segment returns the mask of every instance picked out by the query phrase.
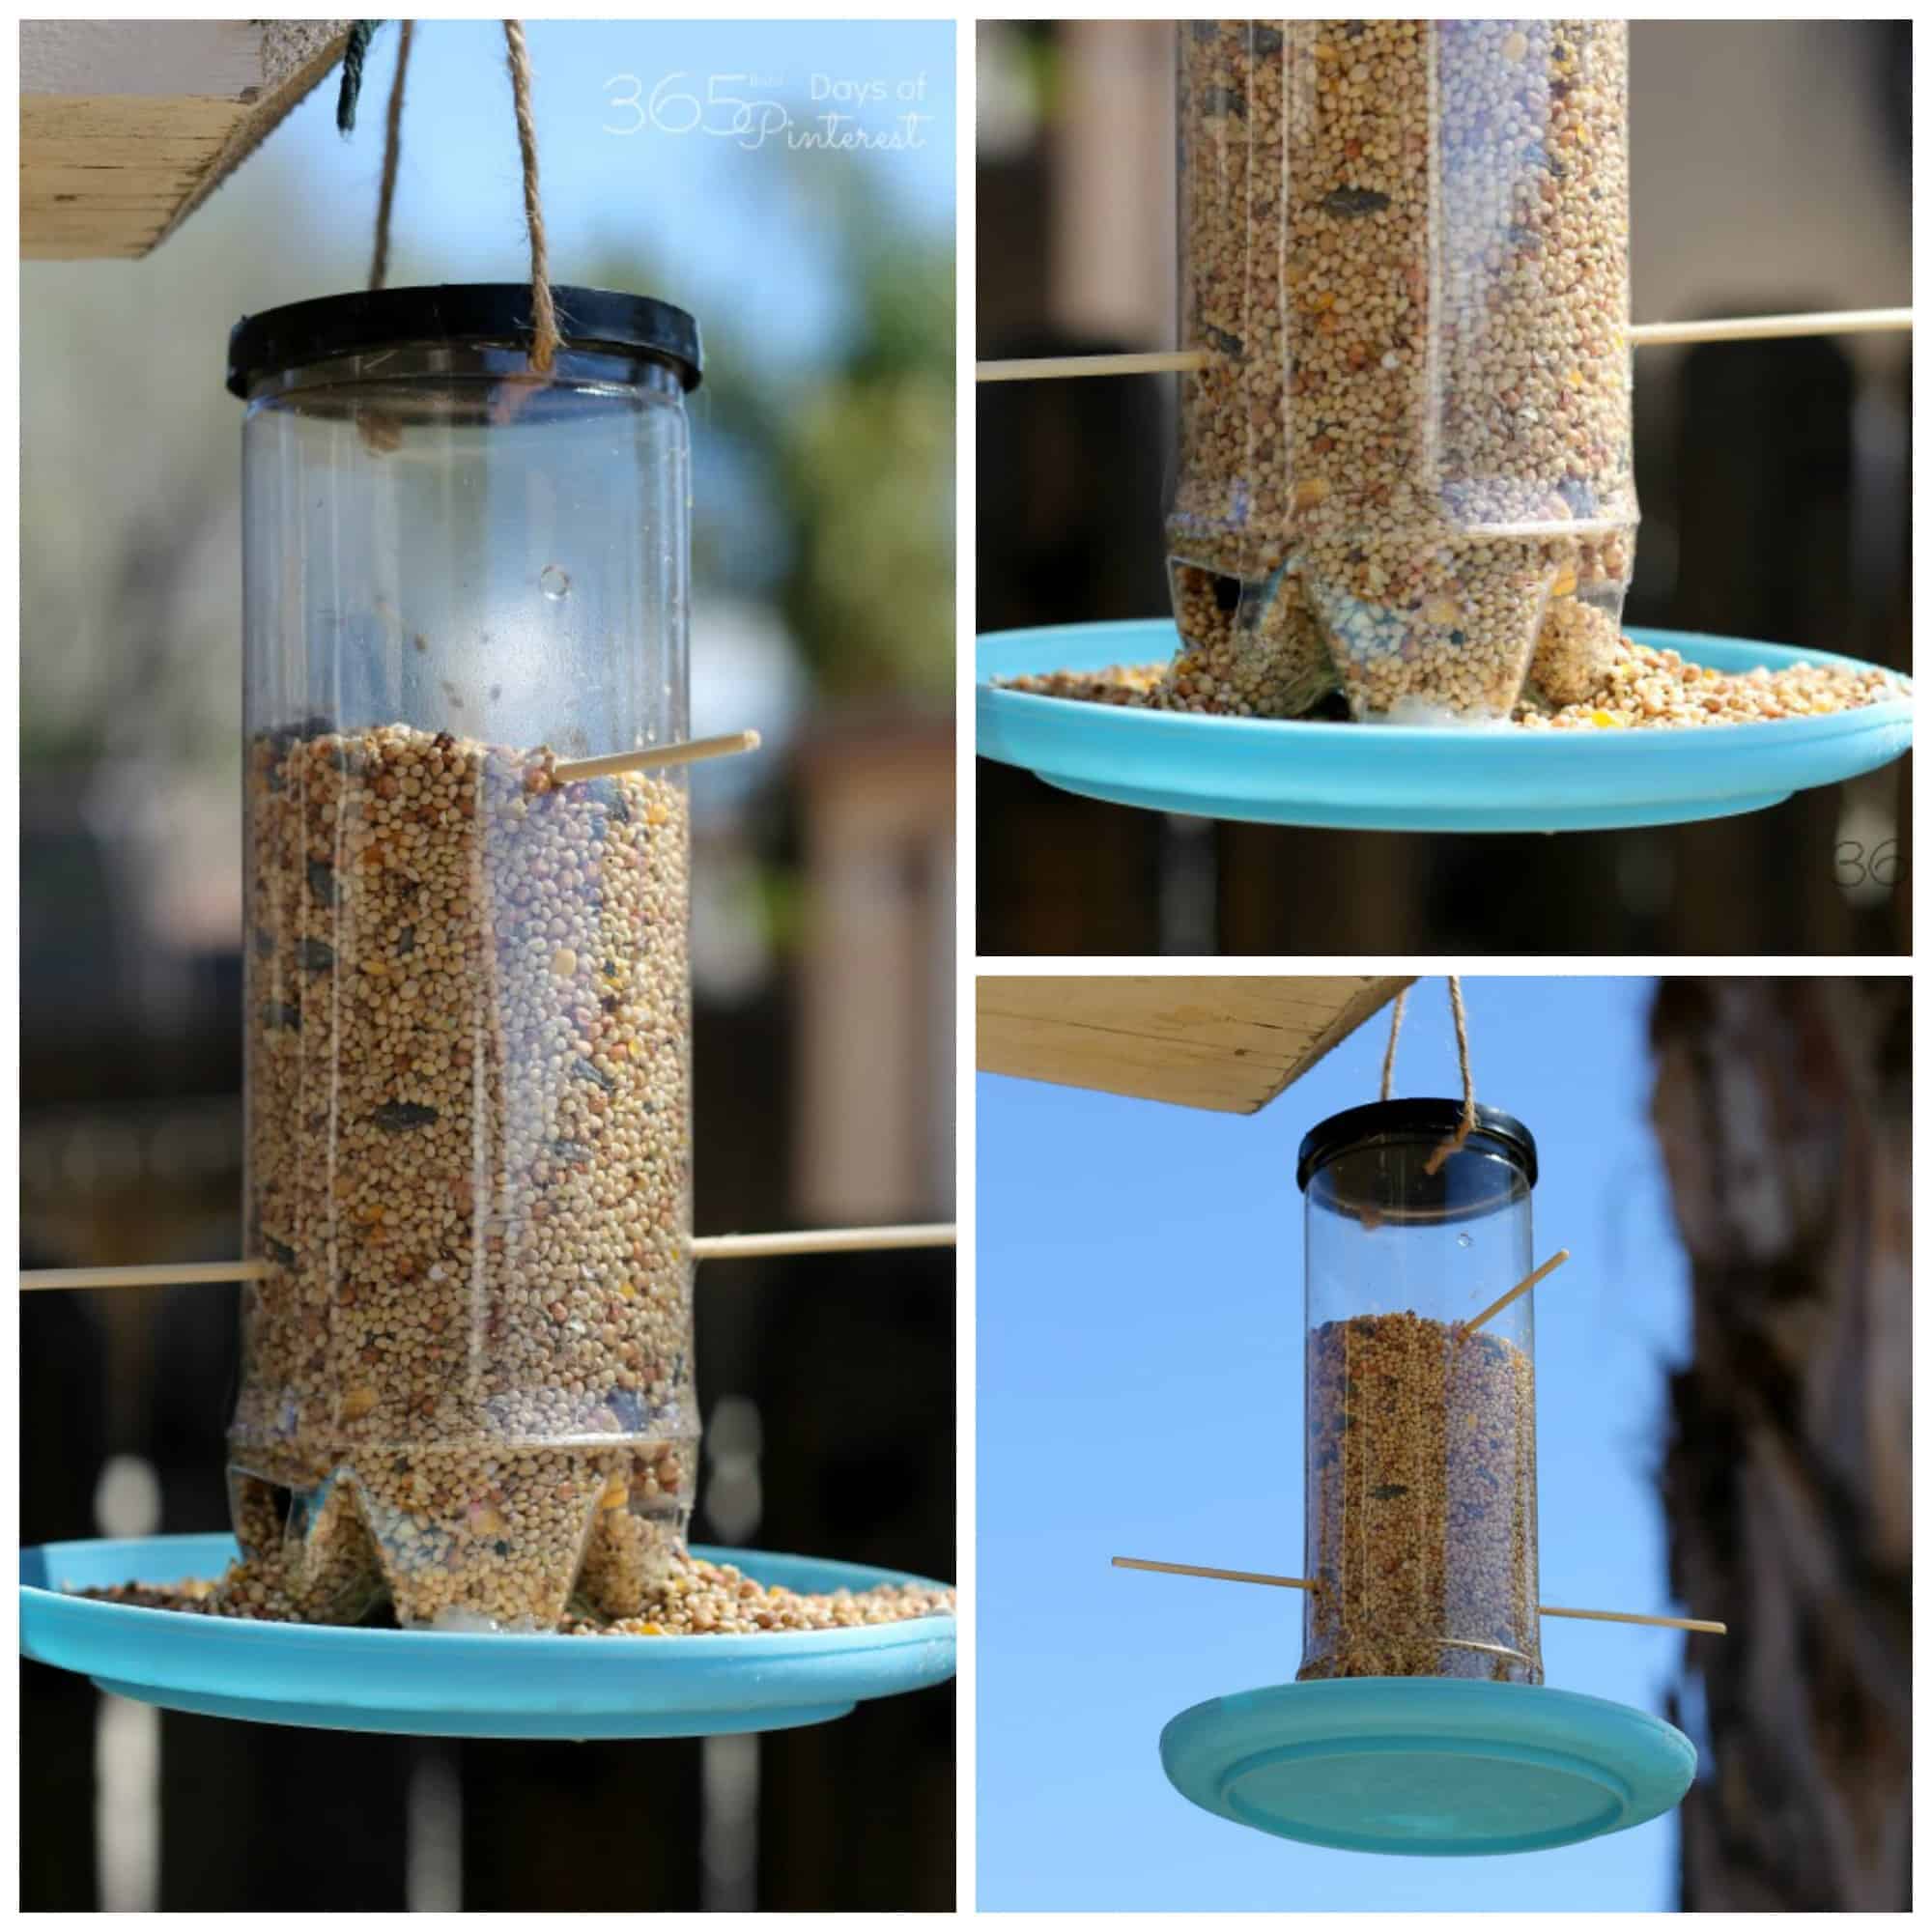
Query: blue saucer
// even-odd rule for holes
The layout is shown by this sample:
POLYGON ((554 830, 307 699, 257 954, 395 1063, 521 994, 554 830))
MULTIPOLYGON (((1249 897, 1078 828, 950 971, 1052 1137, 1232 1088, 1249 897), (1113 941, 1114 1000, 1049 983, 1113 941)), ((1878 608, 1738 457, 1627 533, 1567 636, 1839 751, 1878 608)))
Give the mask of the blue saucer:
POLYGON ((1688 1738, 1659 1718, 1605 1700, 1541 1687, 1427 1678, 1355 1678, 1269 1687, 1195 1705, 1170 1720, 1159 1740, 1163 1766, 1178 1790, 1206 1810, 1272 1834, 1335 1849, 1413 1856, 1482 1856, 1550 1849, 1631 1828, 1676 1806, 1692 1781, 1697 1756, 1688 1738))
MULTIPOLYGON (((262 1623, 114 1605, 63 1594, 68 1588, 217 1577, 238 1551, 226 1534, 52 1544, 21 1552, 20 1644, 23 1656, 87 1675, 102 1690, 172 1710, 292 1725, 434 1736, 563 1739, 681 1737, 790 1728, 846 1716, 857 1702, 947 1682, 955 1672, 955 1618, 939 1616, 826 1632, 653 1638, 451 1634, 262 1623)), ((693 1553, 736 1566, 753 1579, 811 1593, 900 1583, 935 1587, 923 1578, 851 1564, 737 1549, 697 1548, 693 1553)))
MULTIPOLYGON (((1803 788, 1841 781, 1888 764, 1911 747, 1911 704, 1905 697, 1832 716, 1697 729, 1540 732, 1214 718, 1051 698, 996 688, 991 678, 1164 661, 1178 646, 1173 622, 1158 619, 994 633, 977 641, 977 750, 985 757, 1023 767, 1059 788, 1104 801, 1198 816, 1323 828, 1446 832, 1601 830, 1722 817, 1771 807, 1803 788)), ((1678 632, 1632 631, 1634 639, 1722 671, 1810 665, 1871 668, 1830 654, 1678 632)))

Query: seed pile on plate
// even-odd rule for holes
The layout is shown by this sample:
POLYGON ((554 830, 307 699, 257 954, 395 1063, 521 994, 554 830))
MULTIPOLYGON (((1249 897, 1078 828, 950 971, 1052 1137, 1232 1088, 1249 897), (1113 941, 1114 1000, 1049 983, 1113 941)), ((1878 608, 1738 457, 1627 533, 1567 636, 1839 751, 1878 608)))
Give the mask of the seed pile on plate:
MULTIPOLYGON (((1803 665, 1729 674, 1686 662, 1678 653, 1618 638, 1605 665, 1594 668, 1591 680, 1577 700, 1557 707, 1531 696, 1511 712, 1514 724, 1536 729, 1672 728, 1765 722, 1846 712, 1908 695, 1906 681, 1882 669, 1803 665)), ((1177 706, 1171 665, 1116 666, 1095 672, 1058 672, 998 679, 1001 689, 1129 708, 1187 709, 1205 715, 1240 715, 1206 697, 1177 706)))
MULTIPOLYGON (((556 1625, 557 1634, 650 1636, 725 1634, 831 1630, 888 1623, 954 1612, 954 1592, 901 1585, 814 1594, 759 1584, 736 1569, 679 1552, 670 1558, 629 1615, 615 1618, 598 1613, 581 1598, 574 1599, 556 1625)), ((220 1583, 197 1579, 171 1586, 129 1584, 89 1589, 76 1593, 93 1599, 143 1607, 242 1617, 258 1621, 302 1621, 299 1605, 258 1577, 237 1580, 238 1564, 220 1583)))
POLYGON ((1316 1588, 1305 1597, 1302 1680, 1368 1676, 1436 1676, 1540 1683, 1533 1369, 1527 1355, 1503 1339, 1404 1312, 1323 1323, 1311 1338, 1308 1388, 1307 1508, 1316 1588))
POLYGON ((1506 717, 1532 675, 1554 703, 1581 699, 1609 658, 1634 549, 1636 510, 1630 449, 1626 31, 1622 21, 1189 21, 1180 26, 1181 334, 1214 360, 1183 381, 1179 483, 1167 528, 1170 574, 1182 650, 1147 703, 1248 716, 1298 717, 1338 686, 1357 718, 1454 712, 1506 717))
POLYGON ((315 1622, 354 1621, 385 1597, 404 1625, 553 1629, 575 1589, 601 1615, 637 1615, 680 1558, 693 1497, 698 1423, 691 1377, 687 810, 682 785, 636 774, 560 785, 553 758, 396 725, 348 732, 292 729, 254 742, 249 772, 249 1190, 252 1243, 274 1269, 245 1296, 243 1386, 230 1435, 231 1515, 249 1562, 217 1589, 214 1608, 283 1607, 315 1622))
POLYGON ((1838 713, 1903 696, 1908 687, 1896 676, 1877 668, 1858 669, 1800 664, 1780 668, 1728 674, 1688 663, 1678 653, 1621 639, 1610 661, 1579 701, 1553 708, 1521 708, 1518 720, 1526 725, 1555 729, 1696 726, 1710 724, 1759 723, 1838 713))

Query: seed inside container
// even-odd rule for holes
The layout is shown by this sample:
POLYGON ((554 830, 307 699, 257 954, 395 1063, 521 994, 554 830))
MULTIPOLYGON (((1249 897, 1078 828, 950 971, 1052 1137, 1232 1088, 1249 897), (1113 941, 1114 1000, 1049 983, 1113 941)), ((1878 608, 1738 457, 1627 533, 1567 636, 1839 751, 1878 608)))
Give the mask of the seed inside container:
POLYGON ((692 1387, 687 826, 682 785, 631 773, 590 784, 555 785, 549 756, 394 725, 346 733, 259 737, 251 752, 248 847, 256 948, 250 962, 249 1194, 256 1247, 276 1268, 246 1296, 244 1380, 229 1441, 235 1524, 250 1563, 223 1588, 239 1608, 271 1601, 322 1621, 355 1617, 385 1596, 402 1623, 554 1629, 572 1603, 606 1617, 637 1615, 681 1553, 694 1492, 698 1420, 692 1387), (625 963, 594 983, 587 961, 625 963))
POLYGON ((1530 1358, 1507 1341, 1406 1311, 1325 1322, 1308 1337, 1308 1547, 1316 1587, 1305 1599, 1302 1680, 1369 1676, 1437 1676, 1541 1683, 1536 1576, 1534 1379, 1530 1358))
POLYGON ((1555 654, 1558 703, 1606 668, 1634 549, 1629 372, 1626 31, 1622 21, 1314 21, 1206 22, 1179 40, 1181 339, 1215 351, 1210 367, 1183 379, 1179 456, 1166 545, 1182 651, 1151 703, 1264 716, 1300 716, 1339 685, 1358 720, 1400 716, 1415 707, 1505 718, 1528 689, 1536 646, 1563 583, 1608 612, 1605 630, 1569 623, 1555 654), (1245 626, 1197 590, 1203 577, 1232 581, 1245 626), (1427 614, 1444 601, 1459 607, 1453 626, 1427 614))

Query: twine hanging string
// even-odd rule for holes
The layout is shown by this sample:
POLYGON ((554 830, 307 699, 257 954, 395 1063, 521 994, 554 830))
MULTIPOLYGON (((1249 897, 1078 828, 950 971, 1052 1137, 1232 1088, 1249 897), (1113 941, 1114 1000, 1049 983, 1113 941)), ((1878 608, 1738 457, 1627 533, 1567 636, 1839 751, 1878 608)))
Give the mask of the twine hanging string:
MULTIPOLYGON (((491 413, 500 423, 512 418, 530 392, 526 384, 549 380, 561 340, 549 272, 548 240, 542 213, 538 157, 531 100, 529 57, 521 20, 503 21, 518 134, 530 261, 532 322, 528 377, 507 381, 491 413)), ((414 23, 403 20, 397 65, 387 106, 384 161, 368 286, 375 291, 386 285, 391 221, 400 157, 401 125, 414 23)), ((338 118, 346 132, 352 128, 369 37, 378 22, 361 22, 351 36, 338 118)), ((393 427, 365 412, 359 427, 373 449, 392 449, 398 440, 393 427)))
MULTIPOLYGON (((1456 1132, 1435 1149, 1425 1164, 1425 1173, 1433 1177, 1452 1154, 1460 1151, 1476 1123, 1476 1108, 1464 1006, 1459 976, 1448 976, 1447 984, 1454 1025, 1463 1093, 1463 1110, 1456 1132)), ((1406 988, 1394 1001, 1390 1030, 1381 1071, 1380 1097, 1383 1102, 1390 1100, 1397 1046, 1404 1018, 1406 988)))
POLYGON ((1396 994, 1393 1006, 1391 1025, 1381 1071, 1380 1098, 1385 1104, 1391 1097, 1393 1072, 1398 1042, 1404 1016, 1408 988, 1405 987, 1396 994))
POLYGON ((532 369, 546 377, 551 370, 560 338, 549 275, 547 236, 542 215, 535 130, 530 102, 530 75, 527 50, 521 20, 503 21, 522 160, 526 216, 529 242, 533 331, 529 358, 532 369))
MULTIPOLYGON (((548 241, 541 206, 539 166, 531 100, 529 57, 522 21, 510 19, 503 22, 521 157, 525 210, 529 247, 532 309, 531 370, 548 377, 561 340, 549 274, 548 241)), ((397 67, 387 108, 384 156, 369 282, 371 290, 384 286, 388 264, 390 223, 400 154, 400 136, 407 70, 412 39, 412 22, 403 21, 397 67)), ((363 61, 376 22, 358 22, 349 39, 338 122, 345 133, 353 129, 355 99, 359 93, 363 61)))
POLYGON ((1448 976, 1447 986, 1453 1016, 1463 1092, 1463 1112, 1455 1134, 1436 1149, 1425 1164, 1425 1172, 1433 1177, 1449 1156, 1460 1151, 1476 1123, 1476 1110, 1467 1034, 1466 1017, 1459 976, 1448 976))
POLYGON ((384 155, 379 198, 374 245, 368 285, 371 290, 380 290, 385 285, 388 264, 390 225, 400 156, 400 134, 407 71, 412 43, 413 21, 402 20, 399 51, 386 112, 384 155))

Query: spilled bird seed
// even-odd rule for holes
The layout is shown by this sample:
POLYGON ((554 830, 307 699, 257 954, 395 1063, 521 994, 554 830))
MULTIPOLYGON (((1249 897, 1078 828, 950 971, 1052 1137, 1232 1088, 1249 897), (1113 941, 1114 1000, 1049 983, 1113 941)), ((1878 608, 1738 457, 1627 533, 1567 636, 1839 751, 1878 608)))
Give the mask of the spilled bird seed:
MULTIPOLYGON (((678 1553, 627 1614, 612 1617, 580 1597, 572 1600, 556 1624, 556 1634, 576 1637, 650 1638, 820 1632, 867 1627, 956 1613, 954 1591, 908 1584, 811 1594, 756 1582, 735 1568, 678 1553)), ((172 1585, 128 1584, 90 1588, 73 1593, 87 1599, 145 1608, 278 1622, 302 1621, 297 1605, 285 1592, 247 1574, 246 1566, 235 1566, 219 1582, 197 1579, 172 1585)), ((499 1538, 490 1549, 500 1562, 512 1561, 515 1546, 499 1538)))

